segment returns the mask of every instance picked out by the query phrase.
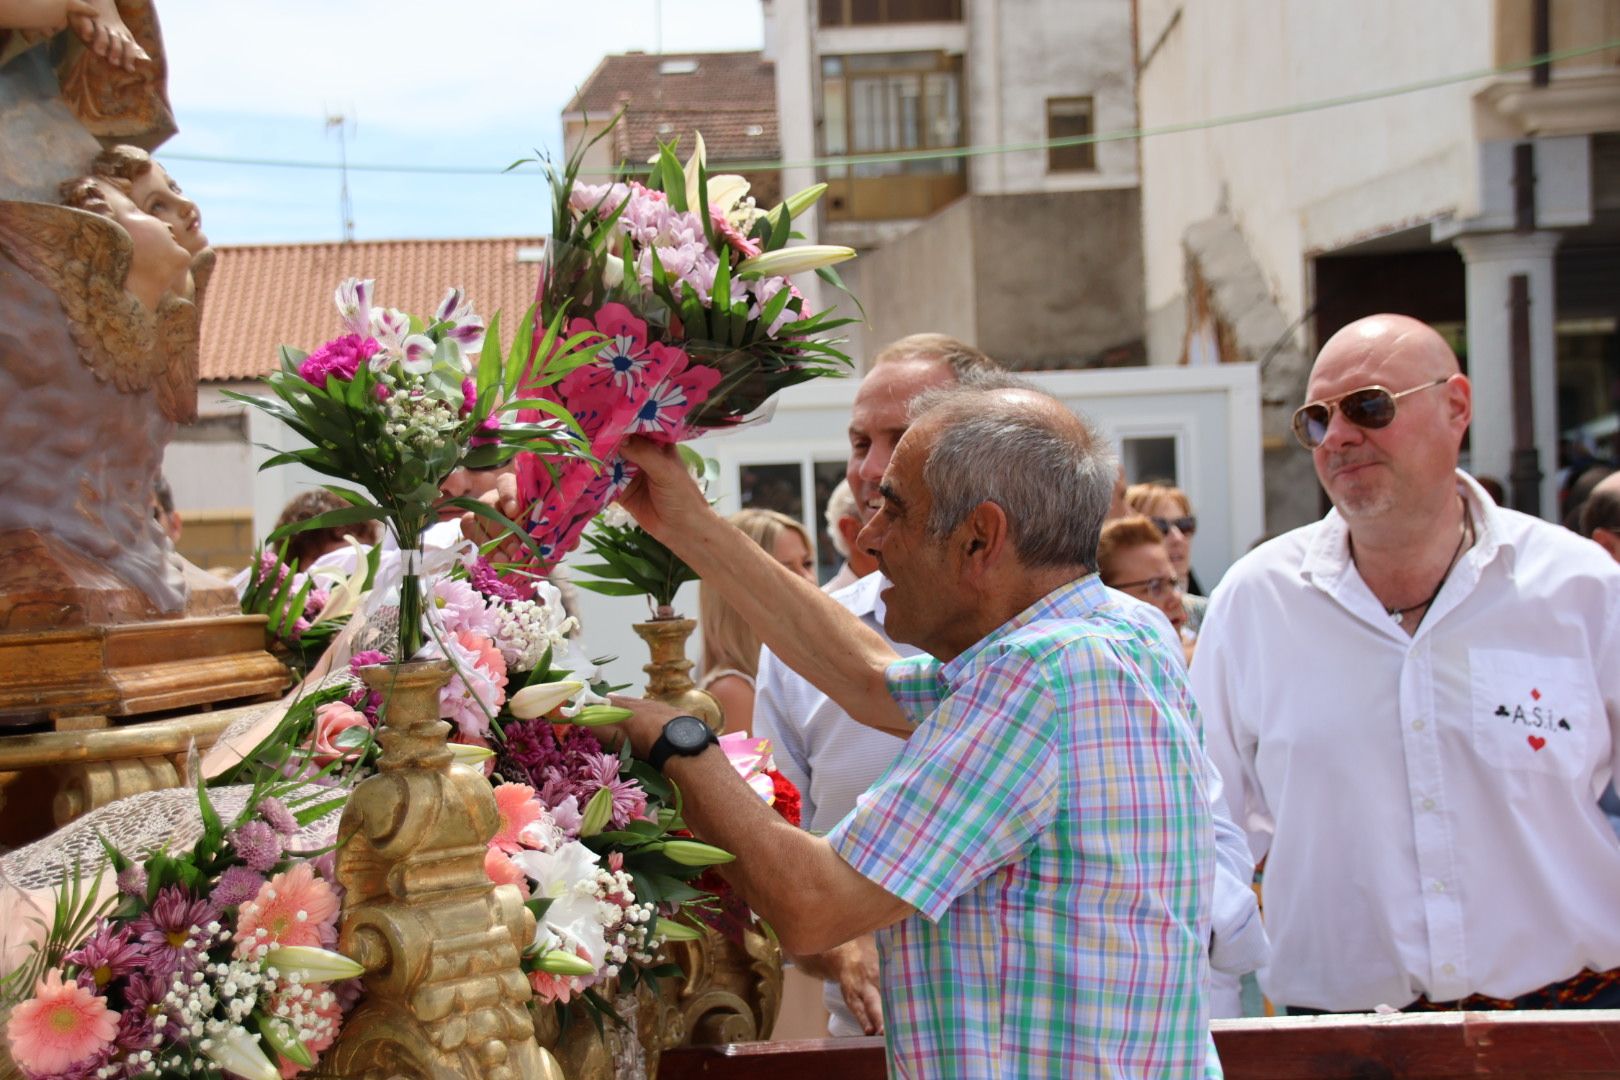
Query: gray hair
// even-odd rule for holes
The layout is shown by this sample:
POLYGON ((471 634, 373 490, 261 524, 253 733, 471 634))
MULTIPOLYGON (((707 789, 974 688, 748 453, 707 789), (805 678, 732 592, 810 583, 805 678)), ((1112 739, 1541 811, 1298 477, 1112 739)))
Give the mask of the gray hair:
POLYGON ((1072 427, 1058 423, 1034 410, 987 396, 994 390, 1017 389, 1051 397, 1027 381, 1002 372, 971 371, 958 386, 931 390, 917 397, 910 406, 913 422, 930 413, 943 412, 943 426, 922 471, 933 504, 926 528, 940 540, 954 532, 981 503, 994 502, 1007 514, 1013 548, 1027 567, 1083 566, 1094 569, 1103 520, 1111 504, 1118 462, 1108 442, 1081 416, 1072 427))
POLYGON ((845 518, 859 518, 856 502, 847 480, 840 481, 830 494, 826 507, 824 518, 831 544, 840 556, 847 559, 850 553, 837 524, 845 518))

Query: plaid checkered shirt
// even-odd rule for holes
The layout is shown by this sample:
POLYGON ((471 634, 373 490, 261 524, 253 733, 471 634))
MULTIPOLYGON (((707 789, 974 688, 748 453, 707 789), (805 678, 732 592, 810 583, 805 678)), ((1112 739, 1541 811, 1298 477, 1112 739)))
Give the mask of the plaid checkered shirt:
POLYGON ((1209 1051, 1206 993, 1214 855, 1199 720, 1171 643, 1143 616, 1112 600, 1094 575, 1060 587, 946 665, 925 655, 898 661, 888 669, 889 692, 919 726, 887 772, 828 837, 848 864, 919 912, 878 933, 890 1074, 897 1077, 1200 1077, 1220 1070, 1209 1051))

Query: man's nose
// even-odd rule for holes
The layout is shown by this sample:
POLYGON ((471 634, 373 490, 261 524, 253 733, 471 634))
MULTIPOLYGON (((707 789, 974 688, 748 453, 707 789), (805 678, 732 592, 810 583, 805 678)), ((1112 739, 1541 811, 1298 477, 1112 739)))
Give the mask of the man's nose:
POLYGON ((1332 451, 1356 444, 1364 439, 1364 429, 1348 420, 1341 409, 1334 408, 1325 429, 1323 439, 1318 449, 1332 451))
POLYGON ((885 528, 879 525, 882 515, 881 511, 872 516, 862 527, 855 538, 855 542, 858 549, 876 558, 881 547, 882 535, 885 528))

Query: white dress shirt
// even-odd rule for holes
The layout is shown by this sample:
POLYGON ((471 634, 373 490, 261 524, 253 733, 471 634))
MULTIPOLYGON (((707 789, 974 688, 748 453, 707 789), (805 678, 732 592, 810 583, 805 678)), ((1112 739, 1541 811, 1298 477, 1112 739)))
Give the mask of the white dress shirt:
POLYGON ((1616 767, 1620 736, 1620 569, 1594 544, 1559 527, 1496 506, 1461 472, 1457 480, 1477 532, 1414 635, 1408 636, 1365 585, 1349 554, 1347 525, 1337 513, 1263 545, 1232 567, 1211 600, 1192 667, 1194 689, 1231 810, 1265 864, 1265 916, 1273 954, 1260 983, 1275 1003, 1338 1011, 1407 1004, 1423 994, 1440 1003, 1479 993, 1509 999, 1579 973, 1620 966, 1620 845, 1597 804, 1616 767))
MULTIPOLYGON (((753 734, 771 739, 776 765, 801 791, 803 827, 818 834, 828 832, 853 809, 858 796, 874 785, 900 751, 903 741, 857 723, 810 683, 789 668, 767 648, 762 648, 757 678, 753 734)), ((1236 977, 1263 965, 1270 950, 1251 887, 1253 865, 1242 832, 1233 823, 1220 796, 1221 779, 1211 763, 1208 780, 1216 832, 1217 876, 1212 908, 1212 968, 1228 977, 1215 979, 1215 1015, 1238 1015, 1236 977)), ((876 572, 830 595, 884 637, 882 591, 889 581, 876 572)), ((824 1002, 831 1016, 830 1031, 835 1036, 857 1036, 864 1033, 848 1010, 836 981, 824 986, 824 1002)), ((1160 622, 1167 651, 1180 660, 1183 654, 1171 625, 1157 610, 1123 593, 1112 592, 1114 599, 1148 609, 1160 622)), ((918 649, 889 641, 901 656, 917 655, 918 649)))

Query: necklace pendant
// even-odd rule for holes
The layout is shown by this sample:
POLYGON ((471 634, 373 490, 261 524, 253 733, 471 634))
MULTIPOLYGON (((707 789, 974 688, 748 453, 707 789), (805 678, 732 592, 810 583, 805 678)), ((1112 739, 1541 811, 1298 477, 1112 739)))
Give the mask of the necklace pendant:
POLYGON ((1387 610, 1387 614, 1394 623, 1398 625, 1402 624, 1405 616, 1405 612, 1397 610, 1387 610))

